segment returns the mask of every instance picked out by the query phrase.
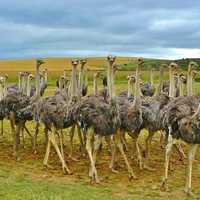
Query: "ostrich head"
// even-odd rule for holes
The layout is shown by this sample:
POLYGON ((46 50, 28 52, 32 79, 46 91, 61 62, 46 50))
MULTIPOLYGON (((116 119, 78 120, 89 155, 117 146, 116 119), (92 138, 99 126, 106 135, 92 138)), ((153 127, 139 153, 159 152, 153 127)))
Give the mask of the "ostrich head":
POLYGON ((31 81, 32 80, 36 77, 32 74, 29 74, 28 77, 31 81))
POLYGON ((191 61, 189 64, 188 69, 188 73, 192 73, 192 71, 196 70, 196 69, 198 66, 199 65, 195 62, 191 61))
POLYGON ((110 65, 113 65, 116 59, 116 57, 114 56, 109 55, 108 57, 107 55, 107 61, 108 61, 110 65))
POLYGON ((43 60, 39 59, 38 60, 37 58, 36 63, 38 67, 45 63, 43 60))
POLYGON ((129 80, 131 84, 134 84, 136 82, 136 78, 134 74, 129 75, 127 76, 128 82, 129 80))
POLYGON ((4 76, 5 80, 8 80, 8 74, 5 74, 4 76))
POLYGON ((187 83, 187 78, 183 72, 182 71, 179 75, 179 78, 182 83, 185 84, 187 83))
POLYGON ((142 66, 144 63, 144 58, 142 57, 140 57, 136 60, 138 61, 138 65, 142 66))
POLYGON ((75 59, 71 61, 72 65, 72 66, 76 68, 79 63, 79 60, 77 59, 75 59))
POLYGON ((82 70, 87 62, 87 60, 86 59, 82 59, 79 61, 81 65, 81 68, 82 70))
POLYGON ((171 71, 171 73, 175 75, 175 73, 176 73, 178 69, 178 65, 176 63, 172 62, 169 66, 169 68, 171 71))

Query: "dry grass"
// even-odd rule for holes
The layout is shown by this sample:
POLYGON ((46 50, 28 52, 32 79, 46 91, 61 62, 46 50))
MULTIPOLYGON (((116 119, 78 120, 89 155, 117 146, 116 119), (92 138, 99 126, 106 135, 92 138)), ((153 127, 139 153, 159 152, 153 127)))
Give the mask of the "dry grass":
MULTIPOLYGON (((4 72, 5 71, 12 71, 16 72, 17 71, 34 71, 35 69, 35 59, 30 59, 28 60, 0 60, 0 71, 4 72)), ((46 66, 50 72, 59 71, 59 72, 65 70, 63 69, 70 70, 71 70, 71 59, 73 58, 44 58, 46 59, 42 59, 46 62, 43 66, 45 68, 46 66)), ((92 70, 96 70, 103 69, 106 64, 106 58, 104 57, 91 57, 87 59, 88 63, 87 61, 88 68, 92 70)), ((122 64, 129 63, 130 61, 135 59, 136 58, 124 57, 117 57, 116 63, 118 64, 122 64)))

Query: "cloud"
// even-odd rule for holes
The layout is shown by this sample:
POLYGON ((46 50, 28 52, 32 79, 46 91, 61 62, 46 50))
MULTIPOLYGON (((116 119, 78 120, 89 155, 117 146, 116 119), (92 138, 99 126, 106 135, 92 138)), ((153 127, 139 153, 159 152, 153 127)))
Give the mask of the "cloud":
POLYGON ((156 0, 134 0, 136 1, 128 0, 124 1, 116 0, 103 0, 99 1, 87 0, 61 0, 57 1, 49 0, 38 1, 14 0, 7 0, 0 3, 0 58, 21 58, 38 57, 61 56, 101 56, 110 53, 118 55, 173 58, 190 57, 198 57, 200 46, 198 42, 200 39, 200 13, 199 15, 200 2, 196 0, 186 1, 181 2, 177 0, 162 1, 156 0))

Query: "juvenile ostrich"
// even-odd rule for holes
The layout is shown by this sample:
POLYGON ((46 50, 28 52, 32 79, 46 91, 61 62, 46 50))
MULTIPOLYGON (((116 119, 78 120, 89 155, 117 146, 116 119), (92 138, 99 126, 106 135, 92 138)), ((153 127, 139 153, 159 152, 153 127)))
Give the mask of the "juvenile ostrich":
POLYGON ((154 76, 153 78, 154 74, 154 70, 151 66, 150 71, 150 82, 147 82, 141 85, 141 91, 144 97, 145 96, 150 96, 150 97, 154 95, 155 91, 154 82, 154 76))
MULTIPOLYGON (((165 161, 165 173, 164 178, 162 184, 162 188, 166 189, 167 182, 168 178, 168 174, 169 160, 171 153, 173 144, 178 140, 181 140, 185 142, 190 146, 189 150, 188 159, 188 175, 187 173, 185 192, 190 195, 192 195, 192 187, 191 183, 192 173, 192 165, 198 145, 200 142, 200 120, 199 122, 200 116, 200 103, 199 105, 200 95, 193 96, 179 97, 170 102, 170 103, 165 111, 164 116, 164 128, 165 126, 168 133, 168 143, 166 148, 165 161)), ((189 63, 188 76, 188 80, 187 84, 190 84, 187 88, 189 96, 192 92, 192 72, 197 65, 193 62, 189 63)))

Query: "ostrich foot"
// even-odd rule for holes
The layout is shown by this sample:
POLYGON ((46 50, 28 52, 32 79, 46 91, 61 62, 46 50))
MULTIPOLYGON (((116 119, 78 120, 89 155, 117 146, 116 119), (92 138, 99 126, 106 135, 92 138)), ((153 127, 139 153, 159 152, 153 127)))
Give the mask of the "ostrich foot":
POLYGON ((38 152, 35 148, 33 151, 33 154, 37 155, 38 153, 38 152))
POLYGON ((80 160, 76 158, 70 155, 71 156, 68 156, 69 159, 75 162, 78 162, 80 160))
POLYGON ((163 144, 161 145, 160 146, 161 149, 165 149, 165 145, 163 144))
POLYGON ((15 152, 14 151, 13 155, 16 161, 20 161, 21 159, 19 155, 15 152))
POLYGON ((193 193, 191 188, 187 188, 185 189, 184 190, 184 191, 187 195, 191 197, 196 198, 197 196, 193 193))
POLYGON ((52 166, 48 164, 43 164, 44 168, 46 169, 55 170, 55 167, 52 166))
POLYGON ((72 175, 74 173, 70 171, 66 166, 62 166, 63 173, 66 175, 72 175))
POLYGON ((144 164, 143 169, 150 171, 152 171, 152 172, 157 170, 154 168, 149 167, 147 164, 144 164))
POLYGON ((138 179, 136 175, 134 174, 132 170, 129 170, 129 180, 137 180, 138 179))
POLYGON ((109 168, 112 170, 110 171, 116 174, 120 173, 119 172, 119 171, 113 168, 109 168))
MULTIPOLYGON (((90 177, 92 182, 99 184, 100 182, 100 180, 98 176, 96 171, 90 170, 89 173, 89 177, 90 177)), ((101 180, 102 180, 102 179, 101 178, 101 180)))
POLYGON ((161 188, 160 186, 161 191, 168 191, 168 186, 166 177, 165 179, 164 177, 161 183, 161 188))

